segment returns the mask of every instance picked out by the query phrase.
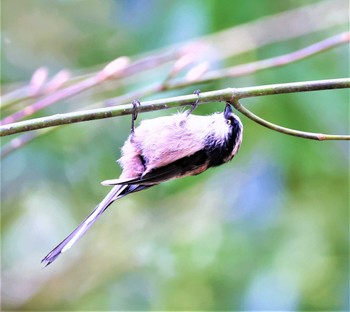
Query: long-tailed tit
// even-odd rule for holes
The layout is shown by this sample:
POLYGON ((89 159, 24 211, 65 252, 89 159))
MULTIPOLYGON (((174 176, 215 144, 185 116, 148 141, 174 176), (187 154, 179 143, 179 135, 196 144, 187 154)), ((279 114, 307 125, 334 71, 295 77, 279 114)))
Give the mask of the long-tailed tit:
MULTIPOLYGON (((122 149, 122 156, 118 161, 123 169, 119 179, 109 180, 102 182, 103 185, 110 185, 114 187, 101 202, 80 225, 46 256, 42 261, 48 265, 54 261, 61 253, 72 247, 75 242, 79 240, 98 218, 114 201, 132 193, 146 189, 172 179, 200 174, 211 167, 218 166, 231 160, 239 150, 242 141, 243 127, 239 117, 232 112, 231 104, 227 103, 223 113, 217 113, 207 116, 198 116, 186 113, 178 113, 174 115, 142 121, 140 125, 131 132, 122 149)), ((137 117, 134 114, 133 119, 137 117)))

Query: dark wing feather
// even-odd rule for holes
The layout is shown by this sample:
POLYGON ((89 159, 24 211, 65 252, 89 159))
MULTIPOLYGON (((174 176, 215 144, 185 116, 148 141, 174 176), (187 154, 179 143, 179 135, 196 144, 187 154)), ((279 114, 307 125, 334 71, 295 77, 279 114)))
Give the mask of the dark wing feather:
MULTIPOLYGON (((143 175, 139 178, 132 179, 128 179, 127 182, 130 186, 136 184, 140 186, 151 186, 171 179, 180 177, 188 175, 189 173, 193 174, 193 173, 197 174, 207 169, 207 161, 208 163, 207 155, 205 150, 201 150, 189 156, 181 158, 174 162, 168 165, 158 168, 152 170, 143 175)), ((107 180, 106 183, 102 182, 103 184, 108 185, 119 185, 123 183, 123 180, 107 180)))

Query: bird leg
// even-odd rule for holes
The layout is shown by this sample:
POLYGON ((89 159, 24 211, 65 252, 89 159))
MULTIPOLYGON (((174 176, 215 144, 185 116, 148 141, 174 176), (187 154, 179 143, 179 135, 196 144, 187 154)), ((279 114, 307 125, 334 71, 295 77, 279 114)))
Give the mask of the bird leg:
POLYGON ((193 104, 192 105, 191 109, 187 112, 187 116, 188 116, 197 108, 199 100, 199 95, 201 91, 198 89, 194 91, 193 94, 196 94, 198 97, 195 103, 193 104))
POLYGON ((135 129, 135 121, 137 118, 138 114, 137 107, 141 105, 140 101, 138 100, 134 100, 132 101, 133 109, 132 117, 131 128, 131 134, 133 134, 135 129))

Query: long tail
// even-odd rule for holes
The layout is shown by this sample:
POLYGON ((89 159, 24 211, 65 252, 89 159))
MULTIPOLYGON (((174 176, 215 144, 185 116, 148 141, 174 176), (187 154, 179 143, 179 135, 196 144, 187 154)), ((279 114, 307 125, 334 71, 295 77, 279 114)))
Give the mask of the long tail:
POLYGON ((46 264, 46 266, 53 262, 59 255, 73 246, 85 233, 94 223, 102 213, 106 210, 108 206, 116 200, 132 192, 138 191, 138 186, 119 185, 112 187, 112 189, 101 202, 75 230, 70 234, 58 245, 43 258, 41 262, 46 264))

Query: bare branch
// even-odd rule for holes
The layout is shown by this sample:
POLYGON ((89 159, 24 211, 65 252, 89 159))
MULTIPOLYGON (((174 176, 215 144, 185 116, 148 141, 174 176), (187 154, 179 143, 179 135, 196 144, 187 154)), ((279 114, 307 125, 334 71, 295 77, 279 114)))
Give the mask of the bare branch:
MULTIPOLYGON (((158 66, 157 60, 164 59, 173 60, 178 58, 179 53, 185 54, 192 53, 194 49, 199 59, 205 59, 212 62, 241 54, 275 42, 279 42, 339 26, 348 27, 348 11, 341 8, 348 7, 347 0, 335 0, 331 1, 324 1, 304 6, 274 15, 264 17, 258 20, 244 24, 239 25, 226 30, 192 40, 186 43, 182 42, 174 46, 170 46, 164 49, 152 52, 149 58, 142 59, 128 70, 130 74, 138 73, 142 67, 152 68, 152 61, 156 61, 153 66, 158 66), (288 21, 288 32, 285 28, 286 21, 288 21), (308 23, 301 23, 299 22, 307 19, 308 23), (215 53, 211 53, 213 47, 215 47, 215 53)), ((5 107, 18 102, 31 99, 30 91, 28 87, 24 87, 16 90, 4 96, 1 102, 1 107, 5 107)), ((97 73, 86 74, 85 77, 74 77, 69 81, 69 85, 79 82, 82 79, 88 79, 97 73)))
POLYGON ((39 130, 35 132, 31 132, 25 133, 22 135, 13 139, 5 145, 2 148, 0 152, 0 158, 4 158, 17 149, 22 147, 26 144, 35 139, 56 129, 58 129, 58 127, 50 127, 52 128, 47 128, 39 130))
MULTIPOLYGON (((59 90, 31 105, 40 109, 61 100, 68 98, 97 85, 107 79, 115 79, 128 77, 145 70, 152 69, 167 62, 176 60, 182 56, 183 54, 182 50, 171 51, 158 53, 154 55, 145 57, 135 61, 123 68, 123 73, 118 72, 118 75, 110 75, 108 78, 101 74, 101 70, 94 73, 85 75, 84 77, 72 77, 73 84, 70 85, 64 89, 59 90)), ((18 89, 2 97, 1 102, 1 106, 2 108, 18 102, 32 98, 33 95, 31 91, 31 87, 28 86, 21 89, 18 89)), ((119 58, 105 66, 103 70, 111 70, 111 64, 121 58, 119 58)), ((26 114, 21 113, 16 119, 23 118, 26 114)), ((35 98, 40 95, 46 95, 44 94, 36 94, 35 98)))
MULTIPOLYGON (((350 78, 336 79, 279 84, 243 88, 230 88, 202 93, 198 103, 216 102, 221 101, 231 101, 244 98, 287 93, 335 89, 346 88, 350 88, 350 78)), ((0 136, 5 136, 17 133, 45 128, 60 125, 68 124, 85 121, 107 118, 125 115, 132 114, 133 110, 132 104, 118 106, 112 107, 95 109, 56 115, 40 118, 0 126, 0 136)), ((189 95, 144 102, 138 109, 139 113, 181 106, 192 105, 197 99, 197 95, 189 95)))
POLYGON ((332 37, 331 37, 299 50, 287 54, 274 57, 255 62, 235 66, 228 68, 211 71, 194 81, 190 81, 186 78, 170 79, 166 79, 165 81, 148 86, 140 90, 134 91, 124 95, 109 99, 105 101, 95 104, 96 107, 103 106, 110 106, 119 105, 136 98, 140 98, 146 96, 168 90, 178 89, 199 84, 207 83, 216 80, 224 79, 242 76, 254 73, 270 68, 284 66, 309 57, 350 41, 350 32, 345 32, 332 37))
MULTIPOLYGON (((215 80, 252 74, 265 69, 283 66, 301 60, 350 41, 350 32, 344 32, 311 45, 299 50, 287 54, 249 63, 209 72, 201 79, 197 80, 196 83, 203 83, 215 80)), ((171 88, 177 88, 184 85, 185 81, 177 80, 179 81, 174 82, 167 87, 171 88)))
POLYGON ((278 132, 289 135, 308 139, 319 140, 350 140, 350 135, 335 135, 316 133, 300 131, 280 126, 267 121, 256 115, 240 104, 238 99, 234 98, 230 103, 240 112, 250 119, 259 124, 265 127, 278 132))

